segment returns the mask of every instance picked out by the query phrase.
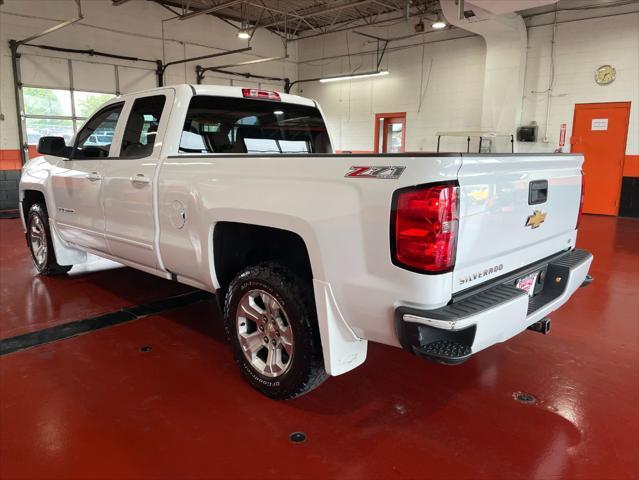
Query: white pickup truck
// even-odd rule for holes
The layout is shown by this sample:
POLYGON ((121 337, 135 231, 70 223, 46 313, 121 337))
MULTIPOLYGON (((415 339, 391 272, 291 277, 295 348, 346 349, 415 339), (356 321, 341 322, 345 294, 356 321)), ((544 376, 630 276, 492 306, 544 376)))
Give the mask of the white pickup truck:
POLYGON ((113 98, 88 120, 68 146, 61 137, 41 137, 38 157, 27 162, 22 173, 20 197, 27 242, 40 274, 61 274, 85 260, 87 251, 162 277, 216 293, 223 307, 226 331, 236 359, 247 381, 264 394, 279 400, 298 396, 319 385, 329 375, 340 375, 365 362, 368 340, 403 348, 438 363, 458 364, 477 352, 530 328, 546 333, 550 324, 546 316, 564 304, 579 287, 588 283, 592 254, 575 248, 583 195, 582 156, 566 154, 333 154, 330 137, 317 102, 302 97, 268 91, 230 87, 180 85, 113 98))

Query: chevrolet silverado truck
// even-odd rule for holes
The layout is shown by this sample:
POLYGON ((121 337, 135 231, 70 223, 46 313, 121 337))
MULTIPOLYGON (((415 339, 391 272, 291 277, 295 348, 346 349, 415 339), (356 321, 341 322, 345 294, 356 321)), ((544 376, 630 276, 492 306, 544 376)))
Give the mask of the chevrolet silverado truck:
POLYGON ((39 155, 24 166, 19 192, 27 241, 37 270, 44 275, 66 274, 72 266, 86 261, 88 252, 161 277, 215 293, 223 310, 226 334, 242 374, 254 388, 275 399, 288 399, 306 393, 331 375, 341 375, 366 361, 368 340, 398 347, 441 364, 458 364, 482 350, 531 328, 546 333, 550 324, 547 316, 566 302, 579 287, 588 283, 592 254, 575 247, 583 197, 582 156, 567 154, 334 154, 321 110, 314 100, 277 92, 235 87, 181 85, 114 97, 89 118, 68 145, 61 136, 40 138, 39 155))

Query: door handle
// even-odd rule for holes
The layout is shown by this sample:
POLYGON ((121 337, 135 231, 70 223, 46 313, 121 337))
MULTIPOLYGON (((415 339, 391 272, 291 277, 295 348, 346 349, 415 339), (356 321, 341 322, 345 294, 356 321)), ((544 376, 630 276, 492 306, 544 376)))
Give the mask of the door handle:
POLYGON ((134 185, 146 185, 151 183, 151 179, 150 179, 142 174, 138 174, 136 175, 131 177, 130 180, 134 185))
POLYGON ((86 177, 89 181, 94 182, 101 180, 101 178, 102 178, 100 174, 96 172, 92 172, 86 175, 88 176, 86 177))

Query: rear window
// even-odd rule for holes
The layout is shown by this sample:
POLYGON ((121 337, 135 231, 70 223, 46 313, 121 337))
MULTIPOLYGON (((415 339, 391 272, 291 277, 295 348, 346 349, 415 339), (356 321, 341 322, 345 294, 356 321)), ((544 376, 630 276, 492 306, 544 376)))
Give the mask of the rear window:
POLYGON ((332 153, 329 137, 322 116, 317 108, 271 101, 237 98, 206 96, 194 96, 190 103, 183 130, 180 145, 180 152, 185 153, 256 154, 268 154, 289 153, 293 154, 332 153))

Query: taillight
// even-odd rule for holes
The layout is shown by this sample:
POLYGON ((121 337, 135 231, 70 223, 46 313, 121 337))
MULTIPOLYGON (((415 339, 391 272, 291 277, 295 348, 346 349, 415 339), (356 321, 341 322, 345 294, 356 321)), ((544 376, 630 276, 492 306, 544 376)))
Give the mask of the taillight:
POLYGON ((575 228, 578 229, 580 225, 583 209, 585 193, 585 177, 583 172, 582 171, 581 178, 581 189, 580 204, 579 208, 577 221, 576 226, 575 228))
POLYGON ((458 186, 451 184, 437 184, 437 185, 413 187, 395 192, 391 217, 391 229, 392 257, 393 263, 407 269, 424 273, 442 273, 452 269, 455 262, 456 244, 458 228, 458 186))
POLYGON ((281 101, 281 98, 278 92, 272 91, 263 90, 255 89, 243 88, 242 91, 243 96, 249 98, 253 98, 266 100, 281 101))

